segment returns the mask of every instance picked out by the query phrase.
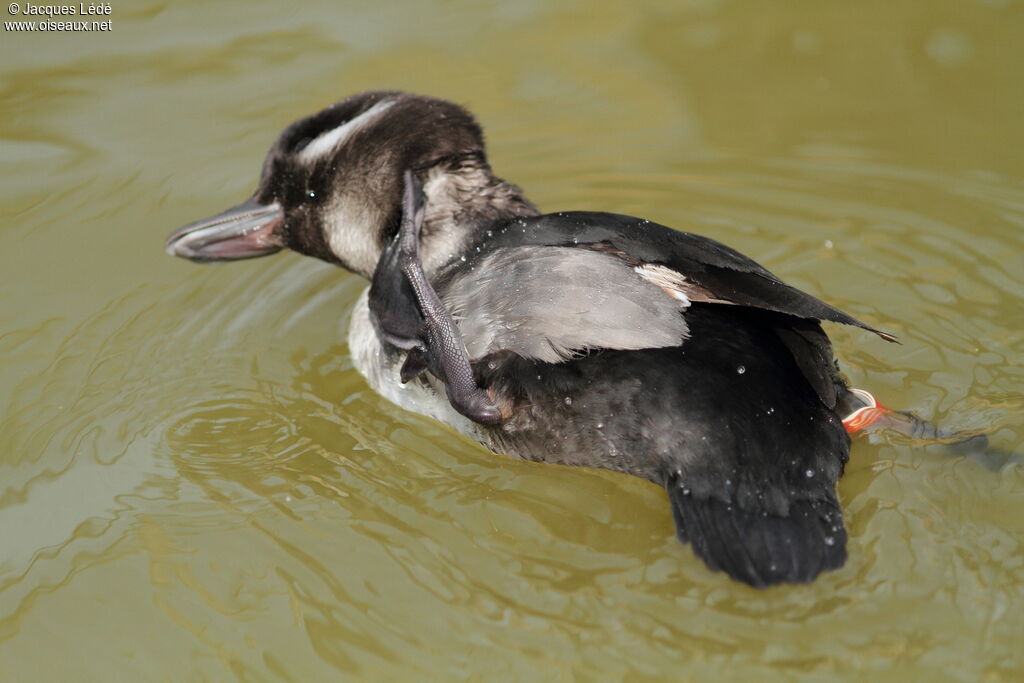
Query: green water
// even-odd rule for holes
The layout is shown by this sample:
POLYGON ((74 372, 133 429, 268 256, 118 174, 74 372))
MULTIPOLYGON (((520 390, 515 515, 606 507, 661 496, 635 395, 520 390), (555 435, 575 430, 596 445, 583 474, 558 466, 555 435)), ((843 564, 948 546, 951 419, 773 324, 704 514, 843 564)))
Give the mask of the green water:
POLYGON ((112 2, 110 33, 3 33, 0 39, 0 196, 0 680, 775 680, 843 676, 881 680, 1020 680, 1024 664, 1024 467, 996 469, 894 436, 859 438, 839 489, 851 532, 849 564, 811 585, 758 592, 711 573, 676 541, 663 491, 636 478, 505 460, 374 395, 351 367, 344 334, 348 312, 364 283, 340 270, 292 255, 204 268, 165 256, 162 241, 171 229, 247 198, 268 145, 285 124, 345 95, 368 88, 395 87, 451 98, 474 109, 488 132, 493 165, 546 210, 591 209, 630 213, 717 238, 751 255, 790 282, 900 336, 900 347, 854 329, 830 327, 844 370, 855 385, 951 428, 985 430, 1002 453, 1024 450, 1024 13, 1019 2, 695 2, 663 4, 410 2, 381 8, 341 4, 112 2))

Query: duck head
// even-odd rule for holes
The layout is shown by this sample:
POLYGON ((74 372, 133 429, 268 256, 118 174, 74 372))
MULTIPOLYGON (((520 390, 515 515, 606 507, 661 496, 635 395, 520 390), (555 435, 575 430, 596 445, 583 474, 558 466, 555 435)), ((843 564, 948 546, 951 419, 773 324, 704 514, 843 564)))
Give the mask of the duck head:
POLYGON ((426 212, 419 252, 428 273, 457 256, 480 226, 504 218, 538 213, 523 197, 519 189, 494 176, 487 162, 481 128, 465 109, 447 101, 393 91, 376 91, 354 95, 288 126, 273 144, 263 164, 258 187, 250 199, 218 215, 183 226, 167 239, 167 253, 199 262, 223 262, 268 255, 286 248, 342 266, 370 278, 383 249, 400 225, 403 172, 410 169, 424 186, 426 212))

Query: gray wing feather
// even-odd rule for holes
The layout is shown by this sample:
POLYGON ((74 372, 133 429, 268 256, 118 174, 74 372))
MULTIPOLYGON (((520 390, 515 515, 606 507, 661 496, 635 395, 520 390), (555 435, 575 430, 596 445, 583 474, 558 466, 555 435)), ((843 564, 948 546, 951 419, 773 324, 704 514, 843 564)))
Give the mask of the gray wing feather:
POLYGON ((678 346, 688 337, 688 328, 682 313, 690 303, 671 296, 643 277, 621 259, 595 251, 568 247, 525 247, 502 247, 478 260, 473 268, 451 279, 440 293, 446 307, 457 322, 471 360, 478 360, 498 350, 508 350, 524 357, 547 362, 560 362, 591 349, 627 350, 678 346))

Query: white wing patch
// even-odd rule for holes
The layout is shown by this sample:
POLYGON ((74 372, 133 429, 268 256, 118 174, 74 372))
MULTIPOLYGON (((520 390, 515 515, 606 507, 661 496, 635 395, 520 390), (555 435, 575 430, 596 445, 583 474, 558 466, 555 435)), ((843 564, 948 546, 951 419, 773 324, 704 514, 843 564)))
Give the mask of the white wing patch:
POLYGON ((311 162, 335 150, 349 137, 375 120, 396 102, 392 100, 382 100, 361 114, 329 131, 323 133, 306 145, 297 155, 298 159, 305 162, 311 162))
POLYGON ((685 277, 677 271, 662 265, 646 263, 635 267, 634 271, 640 275, 643 279, 657 286, 670 296, 679 301, 687 308, 691 302, 687 294, 690 288, 685 277))

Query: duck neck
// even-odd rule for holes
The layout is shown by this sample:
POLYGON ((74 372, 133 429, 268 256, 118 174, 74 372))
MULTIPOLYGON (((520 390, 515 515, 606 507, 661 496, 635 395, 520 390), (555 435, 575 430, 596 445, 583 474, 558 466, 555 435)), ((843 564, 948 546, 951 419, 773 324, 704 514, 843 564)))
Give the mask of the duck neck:
POLYGON ((477 155, 471 155, 430 169, 425 178, 426 209, 421 240, 421 259, 428 276, 442 266, 460 256, 476 239, 477 235, 492 226, 519 217, 540 215, 538 209, 524 197, 519 188, 493 175, 485 160, 477 155))

